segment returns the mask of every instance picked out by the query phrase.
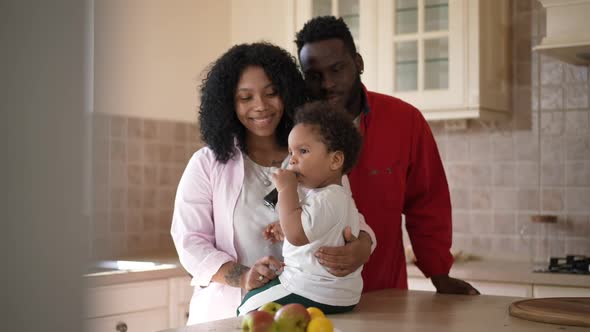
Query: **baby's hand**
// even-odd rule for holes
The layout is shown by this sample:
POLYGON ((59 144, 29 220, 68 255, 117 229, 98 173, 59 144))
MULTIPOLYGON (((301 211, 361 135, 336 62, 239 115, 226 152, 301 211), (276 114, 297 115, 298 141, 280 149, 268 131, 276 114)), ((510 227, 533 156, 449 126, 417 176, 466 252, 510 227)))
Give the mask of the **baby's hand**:
POLYGON ((283 169, 279 169, 274 173, 272 175, 273 181, 275 184, 278 191, 280 192, 283 190, 290 188, 297 188, 297 177, 295 172, 289 170, 283 169))
POLYGON ((272 223, 265 227, 264 231, 263 232, 263 237, 267 240, 274 244, 275 243, 280 242, 284 240, 284 235, 281 227, 279 222, 277 221, 272 223))

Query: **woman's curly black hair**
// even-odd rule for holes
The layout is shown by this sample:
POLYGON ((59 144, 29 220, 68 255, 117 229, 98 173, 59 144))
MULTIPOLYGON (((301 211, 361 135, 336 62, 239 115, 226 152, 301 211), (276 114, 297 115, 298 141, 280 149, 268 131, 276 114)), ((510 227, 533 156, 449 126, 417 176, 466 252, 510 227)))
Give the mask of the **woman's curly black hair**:
POLYGON ((200 130, 202 139, 213 151, 218 161, 225 163, 235 155, 235 146, 234 139, 237 139, 240 150, 247 154, 246 129, 237 118, 235 107, 235 97, 236 87, 245 68, 251 66, 258 66, 262 68, 270 80, 275 86, 284 106, 284 114, 276 130, 278 143, 286 148, 288 135, 293 126, 292 119, 295 108, 305 102, 305 84, 294 57, 282 48, 265 42, 235 45, 213 63, 201 86, 201 101, 199 115, 200 130))
POLYGON ((337 18, 333 16, 320 16, 314 18, 307 22, 299 32, 297 32, 295 42, 297 46, 297 51, 300 55, 301 50, 305 44, 331 39, 338 39, 342 41, 347 49, 353 57, 357 54, 357 52, 353 37, 347 25, 342 18, 337 18))
POLYGON ((320 137, 329 152, 338 151, 342 151, 344 155, 344 160, 342 173, 347 174, 357 162, 362 146, 362 137, 353 122, 352 116, 343 109, 337 109, 325 101, 313 101, 305 104, 296 110, 295 117, 295 125, 302 124, 316 126, 320 137))

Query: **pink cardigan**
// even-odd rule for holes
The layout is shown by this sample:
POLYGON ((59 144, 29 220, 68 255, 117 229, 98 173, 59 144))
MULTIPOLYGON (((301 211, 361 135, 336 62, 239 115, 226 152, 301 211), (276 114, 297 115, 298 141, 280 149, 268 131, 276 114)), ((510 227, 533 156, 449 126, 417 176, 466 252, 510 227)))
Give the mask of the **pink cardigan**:
MULTIPOLYGON (((234 234, 233 221, 234 209, 244 180, 244 168, 242 154, 237 148, 235 156, 224 164, 217 161, 212 150, 206 147, 196 152, 190 160, 180 180, 176 195, 171 231, 172 237, 182 265, 193 277, 191 285, 196 286, 191 302, 188 325, 235 316, 237 308, 241 300, 241 289, 210 281, 212 277, 225 262, 238 260, 234 244, 234 234)), ((376 245, 375 234, 361 217, 361 230, 366 231, 373 240, 372 251, 376 245)), ((349 188, 348 180, 343 177, 343 184, 349 188)))

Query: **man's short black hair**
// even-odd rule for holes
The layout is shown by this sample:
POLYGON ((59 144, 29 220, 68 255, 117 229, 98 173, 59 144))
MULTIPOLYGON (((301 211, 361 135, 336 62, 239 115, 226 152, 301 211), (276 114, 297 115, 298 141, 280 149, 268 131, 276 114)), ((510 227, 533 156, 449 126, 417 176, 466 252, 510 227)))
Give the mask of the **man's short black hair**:
POLYGON ((295 42, 297 46, 298 56, 305 44, 331 39, 337 39, 341 40, 346 48, 354 58, 357 52, 353 37, 348 27, 342 18, 337 18, 333 16, 320 16, 312 19, 306 23, 301 30, 297 33, 295 42))
POLYGON ((303 124, 317 127, 317 130, 322 141, 326 146, 328 152, 338 151, 342 151, 344 155, 344 160, 342 173, 347 174, 357 162, 362 146, 362 137, 353 122, 352 116, 343 109, 337 109, 325 101, 313 101, 305 104, 296 110, 295 114, 294 125, 303 124))

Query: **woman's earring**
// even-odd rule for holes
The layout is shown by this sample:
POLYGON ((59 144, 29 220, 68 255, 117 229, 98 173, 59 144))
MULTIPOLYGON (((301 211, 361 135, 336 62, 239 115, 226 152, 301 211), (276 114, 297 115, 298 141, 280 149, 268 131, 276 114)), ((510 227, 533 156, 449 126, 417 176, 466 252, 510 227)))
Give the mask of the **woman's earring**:
POLYGON ((360 72, 360 74, 363 74, 364 70, 361 69, 360 72))

